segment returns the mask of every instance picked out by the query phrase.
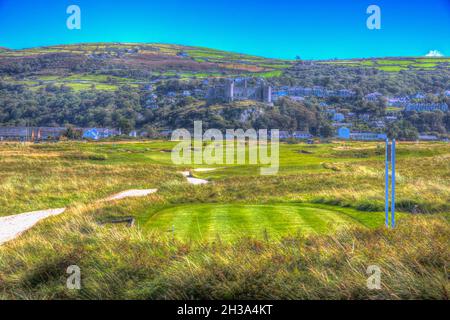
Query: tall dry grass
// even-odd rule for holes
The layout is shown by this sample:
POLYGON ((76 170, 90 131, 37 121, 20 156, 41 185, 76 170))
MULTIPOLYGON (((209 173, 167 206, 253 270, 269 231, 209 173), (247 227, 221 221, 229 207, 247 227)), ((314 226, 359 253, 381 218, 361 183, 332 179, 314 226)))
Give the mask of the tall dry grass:
POLYGON ((98 224, 95 213, 103 204, 95 204, 96 208, 88 207, 76 207, 59 217, 51 218, 17 240, 0 247, 0 298, 5 299, 448 299, 450 287, 448 279, 450 230, 444 218, 419 216, 404 219, 396 230, 387 230, 383 227, 376 229, 348 229, 336 234, 305 237, 298 235, 274 242, 243 238, 233 245, 224 242, 218 237, 213 243, 181 242, 161 233, 150 234, 144 233, 138 228, 130 228, 98 224), (82 290, 67 290, 66 285, 66 268, 71 265, 77 265, 81 268, 82 290), (366 285, 367 277, 366 271, 369 265, 378 265, 381 269, 381 290, 369 290, 366 285))

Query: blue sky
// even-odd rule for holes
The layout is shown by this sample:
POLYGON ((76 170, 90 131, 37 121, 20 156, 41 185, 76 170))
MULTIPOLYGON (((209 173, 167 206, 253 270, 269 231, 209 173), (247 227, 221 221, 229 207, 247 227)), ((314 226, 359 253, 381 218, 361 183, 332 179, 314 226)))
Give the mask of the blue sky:
POLYGON ((298 55, 304 59, 315 59, 402 56, 423 56, 431 50, 438 50, 446 56, 450 56, 450 0, 411 0, 407 1, 391 0, 318 0, 314 1, 286 0, 131 0, 123 1, 113 0, 42 0, 38 1, 0 0, 0 45, 15 49, 39 46, 88 42, 160 42, 202 46, 264 56, 293 59, 298 55), (66 8, 74 3, 81 8, 82 30, 69 30, 66 26, 66 8), (369 30, 366 26, 366 8, 374 3, 381 8, 381 30, 369 30))

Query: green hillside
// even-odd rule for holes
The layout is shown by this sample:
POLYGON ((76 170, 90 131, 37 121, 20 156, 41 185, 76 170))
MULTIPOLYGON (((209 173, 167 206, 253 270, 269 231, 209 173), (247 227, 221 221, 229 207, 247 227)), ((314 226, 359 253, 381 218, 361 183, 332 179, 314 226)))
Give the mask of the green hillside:
MULTIPOLYGON (((46 67, 36 74, 35 81, 49 81, 48 75, 58 76, 52 81, 59 82, 72 82, 65 78, 68 72, 74 74, 73 70, 63 70, 68 68, 67 62, 89 61, 91 68, 88 73, 98 73, 106 65, 111 65, 118 69, 125 69, 132 70, 138 67, 150 72, 155 76, 171 78, 204 78, 208 77, 237 76, 249 74, 255 74, 263 77, 281 74, 282 70, 292 66, 293 62, 284 60, 266 58, 237 53, 198 47, 164 44, 138 44, 116 43, 89 43, 91 44, 66 45, 32 48, 20 50, 4 51, 0 50, 0 60, 13 62, 37 60, 52 57, 60 62, 58 69, 46 67)), ((80 74, 70 80, 84 81, 90 83, 103 83, 92 79, 86 79, 85 75, 80 74)), ((134 76, 127 76, 128 80, 134 76)), ((138 76, 135 80, 142 79, 138 76)), ((116 79, 123 82, 123 79, 116 79)))
POLYGON ((437 58, 433 57, 402 57, 400 58, 385 58, 363 59, 344 60, 322 61, 318 62, 321 64, 327 64, 345 67, 355 67, 374 68, 381 71, 394 72, 409 70, 414 71, 426 71, 435 70, 441 68, 450 68, 450 58, 442 57, 437 58))
POLYGON ((365 68, 388 72, 409 71, 433 71, 450 67, 450 58, 431 58, 419 57, 331 60, 315 62, 273 59, 207 48, 167 44, 150 43, 146 44, 126 43, 90 43, 86 44, 65 45, 31 48, 20 50, 10 50, 0 47, 0 71, 3 64, 9 64, 9 69, 15 72, 0 73, 3 80, 28 86, 36 90, 47 84, 64 85, 76 90, 88 90, 94 87, 99 90, 115 90, 122 84, 137 86, 154 79, 196 79, 249 76, 268 78, 282 77, 285 71, 299 64, 318 67, 326 65, 347 68, 365 68), (42 67, 36 68, 40 63, 42 67), (29 63, 29 68, 25 67, 29 63))

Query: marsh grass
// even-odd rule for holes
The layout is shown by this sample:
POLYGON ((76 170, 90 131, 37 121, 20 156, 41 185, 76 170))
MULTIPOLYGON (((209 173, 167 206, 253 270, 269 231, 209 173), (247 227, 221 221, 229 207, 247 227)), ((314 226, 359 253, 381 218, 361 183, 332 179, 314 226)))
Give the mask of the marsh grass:
POLYGON ((110 142, 104 143, 68 143, 29 145, 0 143, 0 216, 41 209, 69 206, 63 215, 45 220, 18 238, 0 247, 0 299, 301 299, 448 299, 449 291, 448 272, 450 230, 448 224, 450 208, 450 148, 448 144, 434 143, 419 144, 399 143, 397 202, 401 217, 398 228, 392 231, 384 228, 378 211, 383 211, 384 169, 383 158, 376 143, 337 143, 309 146, 302 144, 282 144, 280 152, 280 173, 275 176, 260 177, 258 167, 244 166, 216 166, 217 170, 209 172, 196 172, 195 176, 213 182, 201 187, 189 185, 178 172, 190 168, 171 165, 169 152, 174 143, 160 141, 138 142, 110 142), (149 228, 158 213, 191 206, 210 207, 226 205, 233 214, 255 205, 274 207, 292 206, 296 204, 328 209, 357 221, 337 230, 328 229, 309 233, 304 230, 295 230, 275 236, 269 226, 283 225, 274 214, 274 224, 268 223, 255 233, 252 225, 230 240, 219 232, 214 232, 206 239, 189 235, 185 237, 174 236, 163 222, 162 230, 149 228), (134 188, 139 189, 157 188, 159 192, 140 199, 128 199, 110 203, 96 201, 118 192, 134 188), (67 267, 76 264, 82 269, 82 291, 71 291, 66 289, 67 267), (371 291, 366 288, 367 268, 371 265, 379 265, 382 271, 382 289, 371 291), (130 216, 137 217, 137 227, 108 224, 110 220, 130 216))
POLYGON ((448 273, 449 253, 448 249, 449 231, 448 224, 442 217, 420 216, 406 218, 394 231, 382 227, 374 229, 358 228, 343 229, 335 234, 310 236, 295 234, 276 241, 269 239, 240 238, 234 245, 218 238, 210 242, 181 241, 160 233, 144 233, 138 228, 128 228, 120 226, 102 226, 97 223, 91 207, 80 206, 72 209, 62 216, 49 219, 19 239, 0 248, 0 298, 5 299, 448 299, 449 290, 448 273), (67 290, 66 285, 67 276, 66 270, 69 265, 77 265, 81 268, 82 290, 67 290), (366 285, 367 277, 366 270, 369 265, 378 265, 381 269, 381 290, 369 290, 366 285))
POLYGON ((108 154, 94 150, 83 150, 82 145, 74 145, 66 143, 61 144, 33 145, 7 144, 0 144, 0 216, 51 208, 68 206, 78 203, 89 203, 127 189, 140 188, 145 189, 157 187, 164 181, 182 179, 174 172, 159 164, 153 163, 142 163, 124 162, 108 163, 108 154))
MULTIPOLYGON (((215 171, 193 173, 197 177, 211 180, 213 184, 200 188, 188 186, 177 172, 190 168, 185 166, 176 166, 171 163, 169 151, 174 143, 161 141, 131 142, 41 144, 37 145, 0 144, 0 215, 4 215, 91 202, 114 193, 133 188, 158 188, 162 197, 169 203, 175 204, 192 203, 232 203, 309 202, 349 207, 364 211, 382 211, 384 207, 384 169, 382 143, 339 143, 318 145, 290 144, 281 144, 279 174, 274 176, 259 176, 259 166, 239 165, 218 165, 215 171)), ((398 148, 397 195, 398 209, 405 212, 426 213, 450 213, 450 145, 441 143, 401 143, 398 148)))

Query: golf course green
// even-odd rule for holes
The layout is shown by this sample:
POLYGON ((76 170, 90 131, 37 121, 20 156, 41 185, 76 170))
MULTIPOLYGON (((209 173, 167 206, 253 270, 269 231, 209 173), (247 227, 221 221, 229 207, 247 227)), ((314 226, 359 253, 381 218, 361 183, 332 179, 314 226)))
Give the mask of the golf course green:
POLYGON ((362 212, 346 208, 338 208, 323 205, 296 203, 278 203, 274 204, 192 204, 175 206, 161 210, 150 217, 145 224, 144 228, 151 231, 162 231, 181 240, 208 240, 212 241, 218 239, 230 241, 244 237, 249 237, 278 239, 284 236, 295 234, 315 234, 329 232, 331 228, 335 230, 356 225, 370 227, 383 224, 383 214, 378 212, 362 212))

